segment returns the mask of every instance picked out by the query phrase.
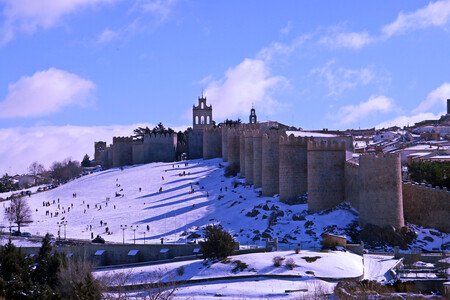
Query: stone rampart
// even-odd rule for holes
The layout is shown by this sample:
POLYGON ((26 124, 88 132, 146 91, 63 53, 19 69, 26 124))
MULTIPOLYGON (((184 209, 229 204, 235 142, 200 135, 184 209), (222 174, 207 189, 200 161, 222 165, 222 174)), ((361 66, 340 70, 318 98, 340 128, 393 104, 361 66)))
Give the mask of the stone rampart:
POLYGON ((307 155, 308 165, 307 169, 308 183, 308 209, 313 212, 317 212, 332 208, 344 201, 345 195, 345 174, 346 146, 344 142, 331 142, 322 141, 320 142, 310 141, 307 148, 308 152, 307 155))
POLYGON ((145 163, 156 162, 172 162, 176 160, 177 134, 173 133, 174 134, 151 134, 145 135, 143 141, 145 156, 145 163))
POLYGON ((203 159, 210 159, 220 157, 222 157, 222 129, 217 127, 207 127, 204 129, 203 136, 203 159))
POLYGON ((96 163, 97 164, 101 164, 101 158, 102 154, 105 150, 107 146, 105 141, 99 141, 94 143, 94 151, 95 149, 94 155, 94 159, 96 163))
POLYGON ((280 134, 278 130, 269 130, 262 135, 262 173, 261 171, 262 194, 265 196, 272 196, 279 193, 279 144, 280 134))
POLYGON ((133 163, 132 156, 132 152, 133 138, 131 137, 113 137, 112 152, 112 167, 119 167, 127 165, 131 165, 133 163))
POLYGON ((231 128, 227 130, 227 156, 229 165, 235 165, 239 167, 240 163, 240 146, 239 137, 240 131, 236 128, 231 128))
POLYGON ((279 139, 279 192, 281 201, 290 203, 296 200, 298 196, 307 192, 307 142, 310 138, 300 137, 296 137, 292 134, 288 136, 282 134, 279 139))
POLYGON ((239 152, 240 156, 240 176, 242 177, 246 177, 245 166, 246 168, 245 159, 246 158, 245 151, 245 137, 242 129, 241 128, 239 135, 239 142, 240 148, 239 152))
POLYGON ((404 226, 401 170, 400 154, 385 154, 369 154, 361 155, 359 159, 360 192, 359 213, 359 221, 361 226, 368 224, 378 225, 379 227, 392 226, 396 228, 400 228, 404 226))
POLYGON ((260 130, 254 130, 252 131, 253 143, 253 183, 255 188, 260 188, 262 185, 262 134, 260 130))
POLYGON ((244 144, 245 150, 245 174, 246 182, 249 184, 253 184, 253 162, 254 164, 253 157, 253 135, 252 130, 247 130, 243 132, 244 140, 245 140, 244 144))
POLYGON ((415 224, 422 225, 420 226, 435 228, 441 231, 448 233, 450 232, 450 218, 449 214, 450 210, 450 192, 445 188, 435 188, 427 186, 423 184, 403 182, 403 202, 404 216, 406 221, 415 224))
POLYGON ((354 209, 359 210, 359 201, 360 184, 359 167, 358 163, 351 161, 347 161, 345 164, 345 202, 349 202, 354 209))
POLYGON ((203 130, 190 130, 187 137, 188 143, 188 158, 191 159, 198 159, 203 157, 203 130))
POLYGON ((144 144, 141 142, 143 141, 137 141, 133 144, 132 149, 132 154, 133 164, 142 164, 146 163, 145 157, 144 144))

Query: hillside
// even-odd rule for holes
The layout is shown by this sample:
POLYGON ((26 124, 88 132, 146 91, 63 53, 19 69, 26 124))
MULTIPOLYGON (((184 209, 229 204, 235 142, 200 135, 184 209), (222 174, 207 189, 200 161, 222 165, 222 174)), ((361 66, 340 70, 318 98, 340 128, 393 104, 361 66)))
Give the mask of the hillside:
MULTIPOLYGON (((126 243, 132 243, 135 234, 137 243, 147 243, 159 243, 161 238, 166 242, 183 242, 196 240, 202 233, 202 227, 211 223, 221 223, 223 227, 231 232, 242 245, 263 245, 266 237, 279 237, 281 249, 295 248, 299 246, 303 249, 314 249, 320 247, 320 234, 326 231, 345 235, 345 228, 357 220, 357 213, 343 204, 339 209, 317 214, 307 213, 307 204, 287 205, 279 202, 277 197, 260 197, 258 191, 242 184, 242 180, 223 177, 223 162, 218 159, 172 163, 156 163, 112 169, 84 176, 52 190, 35 194, 28 198, 33 214, 33 222, 22 229, 34 235, 43 235, 47 232, 58 235, 58 222, 67 221, 66 234, 67 238, 90 240, 91 236, 101 235, 107 242, 122 242, 123 236, 126 243), (274 221, 272 226, 268 226, 271 213, 274 221), (123 233, 120 225, 128 225, 123 233), (134 233, 130 226, 138 227, 134 233)), ((440 247, 441 240, 426 241, 423 237, 429 235, 429 230, 417 227, 421 237, 417 245, 427 248, 440 247)), ((8 227, 10 223, 2 219, 2 226, 8 227)), ((61 227, 61 237, 64 237, 64 227, 61 227)))

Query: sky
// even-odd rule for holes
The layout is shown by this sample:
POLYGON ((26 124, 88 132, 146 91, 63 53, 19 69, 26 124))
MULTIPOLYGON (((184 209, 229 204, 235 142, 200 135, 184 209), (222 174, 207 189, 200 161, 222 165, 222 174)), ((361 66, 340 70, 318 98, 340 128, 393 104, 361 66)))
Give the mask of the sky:
POLYGON ((110 144, 114 135, 130 135, 136 126, 153 126, 159 122, 176 129, 184 129, 192 124, 192 106, 203 92, 213 107, 213 118, 217 123, 227 118, 247 120, 253 104, 260 121, 273 120, 305 129, 337 129, 383 127, 394 125, 404 126, 425 119, 437 118, 446 112, 446 100, 450 95, 450 1, 275 1, 109 0, 0 0, 0 173, 24 173, 33 161, 38 161, 49 167, 53 161, 70 157, 80 161, 85 153, 93 157, 93 141, 104 140, 110 144))

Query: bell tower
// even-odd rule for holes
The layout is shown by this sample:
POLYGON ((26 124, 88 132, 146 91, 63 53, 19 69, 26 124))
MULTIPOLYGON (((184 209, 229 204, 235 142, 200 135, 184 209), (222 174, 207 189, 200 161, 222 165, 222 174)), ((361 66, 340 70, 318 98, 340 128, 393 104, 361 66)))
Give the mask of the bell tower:
POLYGON ((254 107, 252 107, 250 112, 249 121, 250 124, 256 124, 257 122, 257 118, 256 113, 254 107))
POLYGON ((193 129, 196 130, 201 130, 205 127, 211 125, 213 125, 212 114, 212 105, 207 106, 206 101, 206 96, 205 98, 202 93, 202 95, 198 99, 198 104, 197 106, 193 105, 193 129))

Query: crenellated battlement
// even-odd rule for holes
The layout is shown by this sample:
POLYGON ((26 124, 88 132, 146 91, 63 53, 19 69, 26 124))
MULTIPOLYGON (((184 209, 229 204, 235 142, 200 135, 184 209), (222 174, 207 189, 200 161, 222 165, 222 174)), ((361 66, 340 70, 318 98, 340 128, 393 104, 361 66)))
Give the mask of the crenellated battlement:
POLYGON ((118 143, 129 143, 133 142, 133 137, 129 137, 120 136, 116 137, 113 137, 113 144, 118 143))
POLYGON ((218 127, 210 126, 208 126, 203 129, 205 133, 213 134, 214 133, 221 134, 222 132, 222 128, 218 127))
POLYGON ((329 141, 309 141, 308 144, 308 151, 344 151, 346 150, 346 146, 345 142, 329 141))
POLYGON ((144 139, 171 139, 177 136, 177 133, 152 133, 150 134, 146 134, 144 137, 144 139))
POLYGON ((295 145, 299 146, 306 147, 308 142, 309 141, 313 138, 309 137, 297 137, 292 134, 289 135, 283 134, 279 136, 279 141, 280 145, 295 145))
POLYGON ((416 188, 420 190, 420 189, 428 191, 445 192, 450 193, 450 190, 445 187, 441 187, 439 186, 433 187, 432 185, 424 183, 413 182, 407 181, 403 181, 403 185, 411 186, 415 186, 416 188))

